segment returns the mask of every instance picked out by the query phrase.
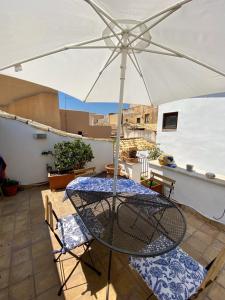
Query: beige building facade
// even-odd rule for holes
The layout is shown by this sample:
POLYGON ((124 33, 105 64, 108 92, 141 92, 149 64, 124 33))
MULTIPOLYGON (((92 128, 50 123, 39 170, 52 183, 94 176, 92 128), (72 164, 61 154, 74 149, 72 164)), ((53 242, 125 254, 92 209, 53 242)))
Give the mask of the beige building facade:
POLYGON ((110 138, 111 132, 111 127, 109 126, 100 126, 90 125, 89 122, 89 114, 90 113, 81 111, 65 110, 60 110, 61 128, 61 130, 66 131, 72 133, 80 134, 84 136, 90 137, 101 138, 110 138))
POLYGON ((45 125, 72 133, 81 134, 84 136, 98 138, 110 138, 111 134, 111 126, 94 126, 97 122, 96 120, 100 119, 105 116, 92 114, 91 125, 90 122, 90 116, 88 112, 65 110, 59 109, 58 92, 54 90, 22 80, 14 78, 8 76, 0 75, 0 109, 11 114, 35 121, 45 125))
POLYGON ((138 105, 131 105, 130 108, 123 110, 123 122, 124 124, 128 124, 131 126, 137 125, 138 126, 142 126, 145 128, 156 127, 157 121, 158 112, 158 108, 152 107, 154 106, 138 105))
POLYGON ((57 93, 40 93, 35 95, 24 98, 14 101, 1 109, 11 114, 17 115, 25 118, 30 119, 43 124, 48 125, 54 128, 61 129, 60 113, 59 113, 57 93))

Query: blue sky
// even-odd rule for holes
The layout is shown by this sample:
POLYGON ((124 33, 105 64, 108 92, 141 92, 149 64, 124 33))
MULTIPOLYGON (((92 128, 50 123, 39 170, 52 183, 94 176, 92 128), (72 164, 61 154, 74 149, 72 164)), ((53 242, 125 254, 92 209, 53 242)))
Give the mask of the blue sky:
MULTIPOLYGON (((58 93, 59 97, 59 106, 61 109, 74 110, 91 112, 95 113, 106 114, 116 112, 118 111, 118 104, 116 103, 89 103, 84 103, 78 99, 72 97, 65 94, 61 92, 58 93)), ((124 108, 128 108, 129 106, 128 104, 124 104, 124 108)))

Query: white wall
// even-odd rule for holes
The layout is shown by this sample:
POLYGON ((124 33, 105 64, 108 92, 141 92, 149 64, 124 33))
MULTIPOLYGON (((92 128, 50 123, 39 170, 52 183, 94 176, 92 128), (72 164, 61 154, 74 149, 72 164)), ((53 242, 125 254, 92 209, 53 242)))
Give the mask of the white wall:
MULTIPOLYGON (((47 180, 46 164, 52 162, 52 158, 50 155, 46 156, 42 156, 40 152, 45 151, 52 150, 55 143, 63 141, 72 140, 73 138, 61 136, 51 132, 42 131, 31 126, 16 120, 1 118, 0 116, 0 155, 2 155, 7 164, 7 176, 10 178, 19 180, 20 184, 24 185, 42 182, 47 180), (33 138, 34 133, 47 133, 47 139, 37 140, 33 138)), ((93 152, 95 158, 87 166, 95 166, 97 172, 104 170, 104 165, 112 162, 112 142, 103 140, 102 141, 90 139, 84 139, 84 142, 91 144, 93 152)))
POLYGON ((131 163, 123 161, 121 161, 119 162, 122 167, 122 172, 131 179, 139 183, 140 183, 141 177, 142 166, 141 163, 131 163))
POLYGON ((157 141, 160 145, 160 149, 169 154, 173 155, 177 165, 193 164, 195 168, 216 173, 217 174, 225 174, 225 97, 214 97, 210 98, 198 98, 183 100, 161 105, 159 106, 158 122, 157 141), (162 132, 162 121, 163 113, 178 111, 178 126, 176 131, 162 132))
POLYGON ((193 172, 189 172, 183 169, 179 168, 172 168, 159 166, 155 161, 149 162, 150 170, 176 180, 174 192, 170 197, 178 202, 193 208, 200 213, 205 216, 215 221, 215 218, 220 218, 222 215, 224 216, 217 221, 225 224, 225 215, 223 215, 223 212, 225 208, 225 179, 221 180, 222 179, 206 179, 203 175, 193 172))

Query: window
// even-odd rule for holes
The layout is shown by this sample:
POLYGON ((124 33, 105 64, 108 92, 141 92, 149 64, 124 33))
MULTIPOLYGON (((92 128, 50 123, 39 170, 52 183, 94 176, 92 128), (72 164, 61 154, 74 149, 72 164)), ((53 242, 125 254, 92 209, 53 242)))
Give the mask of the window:
POLYGON ((176 130, 177 128, 178 112, 172 112, 170 113, 164 113, 163 116, 163 120, 162 129, 165 130, 176 130))
POLYGON ((145 123, 150 123, 150 114, 145 114, 145 123))
POLYGON ((137 123, 140 124, 140 118, 137 118, 137 123))

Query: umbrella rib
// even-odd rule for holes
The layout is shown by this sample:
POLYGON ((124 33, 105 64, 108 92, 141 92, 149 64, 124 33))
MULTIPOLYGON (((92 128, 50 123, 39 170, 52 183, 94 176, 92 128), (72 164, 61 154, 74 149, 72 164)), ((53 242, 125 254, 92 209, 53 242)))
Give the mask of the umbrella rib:
MULTIPOLYGON (((175 53, 166 52, 156 51, 158 50, 144 49, 140 48, 133 46, 135 47, 129 47, 132 48, 135 50, 140 51, 153 53, 158 54, 167 55, 171 56, 180 57, 180 55, 176 55, 175 53)), ((139 38, 139 39, 148 43, 151 44, 151 41, 148 40, 142 37, 139 38)), ((136 35, 130 32, 129 35, 136 37, 136 35)))
POLYGON ((92 85, 86 96, 84 101, 82 102, 86 102, 88 97, 92 91, 102 74, 107 67, 117 58, 120 53, 119 51, 113 58, 113 56, 117 48, 114 49, 114 50, 107 60, 105 64, 99 73, 96 79, 92 85))
POLYGON ((128 53, 128 55, 135 68, 138 73, 139 73, 140 77, 142 77, 142 75, 139 70, 132 57, 130 53, 128 53))
POLYGON ((123 29, 118 22, 117 23, 115 19, 114 19, 107 13, 105 11, 92 1, 88 0, 83 0, 86 1, 89 5, 93 4, 91 5, 95 6, 96 9, 101 13, 109 20, 121 30, 123 30, 123 29))
POLYGON ((172 10, 171 10, 164 15, 152 24, 149 26, 143 31, 139 34, 132 40, 128 43, 128 47, 129 46, 139 38, 151 29, 157 25, 172 14, 177 11, 180 7, 177 7, 172 10))
MULTIPOLYGON (((35 60, 49 56, 55 54, 68 50, 73 49, 75 49, 75 47, 78 47, 82 49, 81 46, 82 46, 100 41, 101 41, 114 36, 115 35, 111 35, 107 36, 85 41, 75 44, 69 45, 64 46, 64 47, 53 50, 36 56, 16 62, 13 63, 8 65, 1 68, 0 67, 0 71, 2 71, 10 68, 15 66, 16 65, 22 64, 35 60)), ((108 46, 107 48, 109 48, 108 46)))
MULTIPOLYGON (((133 49, 131 48, 132 53, 134 57, 137 67, 138 72, 140 76, 141 77, 145 87, 146 91, 148 95, 149 100, 152 106, 152 103, 150 93, 147 86, 144 76, 139 63, 137 58, 135 54, 133 49)), ((130 60, 134 63, 132 59, 130 60)), ((128 52, 129 57, 131 58, 129 54, 128 52)))
POLYGON ((74 46, 69 48, 71 49, 69 50, 76 49, 116 49, 119 47, 115 46, 74 46))
POLYGON ((152 44, 160 48, 171 52, 175 54, 180 57, 184 58, 197 64, 207 69, 225 77, 225 73, 221 71, 220 71, 213 67, 205 63, 201 62, 201 61, 183 53, 179 51, 174 50, 168 47, 155 42, 151 41, 151 45, 152 44))
POLYGON ((164 55, 176 57, 181 57, 177 55, 172 53, 165 52, 154 50, 148 49, 144 49, 136 47, 132 47, 128 48, 131 49, 142 52, 146 52, 155 54, 164 55))
POLYGON ((103 16, 99 10, 101 10, 95 6, 90 0, 85 0, 93 9, 98 15, 101 19, 106 25, 114 35, 121 44, 122 44, 122 40, 120 39, 118 35, 121 33, 117 34, 114 30, 106 20, 103 16))
POLYGON ((174 9, 179 8, 185 4, 192 1, 193 0, 186 0, 179 2, 166 9, 165 9, 158 13, 142 21, 131 28, 130 31, 132 31, 138 27, 152 20, 157 17, 158 17, 163 14, 169 11, 174 9))

